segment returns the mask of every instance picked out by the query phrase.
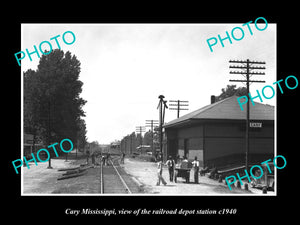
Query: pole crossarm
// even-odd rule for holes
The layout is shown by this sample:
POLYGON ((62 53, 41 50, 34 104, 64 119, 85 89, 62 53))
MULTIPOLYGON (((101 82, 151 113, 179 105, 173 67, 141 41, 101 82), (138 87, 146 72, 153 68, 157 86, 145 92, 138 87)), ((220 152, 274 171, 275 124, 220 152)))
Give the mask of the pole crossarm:
POLYGON ((142 133, 140 132, 145 132, 145 130, 146 128, 142 126, 137 126, 136 129, 137 132, 142 133))
MULTIPOLYGON (((177 106, 179 105, 177 104, 169 104, 169 106, 177 106)), ((190 106, 186 104, 185 104, 180 104, 179 106, 190 106)))
MULTIPOLYGON (((234 80, 230 79, 229 81, 232 82, 247 82, 247 80, 234 80)), ((252 81, 248 81, 250 82, 263 83, 265 83, 265 81, 255 80, 250 80, 252 81)))
POLYGON ((169 100, 169 102, 176 102, 177 104, 178 101, 184 103, 188 103, 190 101, 178 100, 169 100))
POLYGON ((267 64, 264 62, 257 61, 253 61, 245 60, 247 61, 239 60, 229 60, 229 63, 243 63, 258 64, 267 64))
MULTIPOLYGON (((229 68, 233 68, 242 69, 247 69, 247 67, 238 66, 229 66, 229 68)), ((250 69, 267 69, 264 67, 248 67, 250 69)))
MULTIPOLYGON (((176 108, 168 108, 171 110, 179 110, 176 108)), ((181 108, 179 109, 182 110, 187 110, 189 109, 181 108)))
POLYGON ((188 107, 189 105, 188 106, 189 101, 183 100, 169 100, 171 101, 168 101, 176 104, 169 104, 170 110, 177 110, 177 118, 179 118, 179 114, 181 110, 189 110, 186 108, 182 108, 184 107, 188 107))
POLYGON ((251 72, 247 73, 247 72, 234 71, 230 71, 230 74, 242 74, 257 75, 265 75, 265 73, 263 72, 251 72))
POLYGON ((263 72, 251 72, 253 73, 250 72, 247 74, 252 75, 265 75, 265 73, 263 72))

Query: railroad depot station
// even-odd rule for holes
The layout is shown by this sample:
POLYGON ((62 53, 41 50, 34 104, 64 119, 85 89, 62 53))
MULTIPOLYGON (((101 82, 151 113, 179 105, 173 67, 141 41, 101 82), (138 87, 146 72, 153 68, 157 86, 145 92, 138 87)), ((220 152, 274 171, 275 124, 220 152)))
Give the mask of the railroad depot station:
MULTIPOLYGON (((166 137, 166 146, 164 150, 164 156, 170 155, 174 157, 178 156, 182 157, 186 156, 189 160, 193 160, 196 155, 202 167, 212 167, 216 166, 217 168, 230 167, 236 165, 243 165, 245 161, 245 157, 246 147, 245 143, 246 123, 246 106, 242 112, 237 101, 237 96, 233 96, 217 102, 212 95, 210 104, 167 123, 164 125, 166 137)), ((274 157, 274 106, 258 103, 256 101, 254 107, 250 102, 249 155, 249 164, 259 163, 267 159, 274 157)))

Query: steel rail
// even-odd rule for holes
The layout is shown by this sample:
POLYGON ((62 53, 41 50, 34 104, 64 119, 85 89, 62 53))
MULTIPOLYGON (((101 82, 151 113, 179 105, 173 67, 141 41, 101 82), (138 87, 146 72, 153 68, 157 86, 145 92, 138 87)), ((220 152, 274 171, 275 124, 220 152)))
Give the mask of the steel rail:
POLYGON ((113 167, 117 173, 119 177, 125 188, 125 190, 129 193, 127 194, 132 194, 132 193, 124 180, 120 174, 117 169, 114 165, 111 159, 110 160, 110 161, 113 167))
POLYGON ((101 159, 100 164, 100 193, 103 194, 104 193, 104 189, 103 174, 103 164, 101 159))

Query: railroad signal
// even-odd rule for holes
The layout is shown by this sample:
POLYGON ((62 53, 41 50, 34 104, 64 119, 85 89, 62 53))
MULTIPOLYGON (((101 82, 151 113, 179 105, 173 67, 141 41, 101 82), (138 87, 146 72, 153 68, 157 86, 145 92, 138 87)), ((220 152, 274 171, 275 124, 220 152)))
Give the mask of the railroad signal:
POLYGON ((171 104, 169 104, 170 110, 177 110, 177 118, 179 118, 180 110, 189 110, 186 108, 181 108, 184 107, 189 106, 188 103, 189 103, 188 101, 176 100, 172 100, 168 101, 173 103, 171 104), (171 108, 172 107, 174 108, 171 108))
POLYGON ((164 96, 163 95, 159 95, 159 103, 157 108, 159 108, 159 134, 160 140, 159 138, 160 148, 160 152, 162 157, 163 149, 163 136, 162 127, 164 123, 165 111, 166 107, 167 109, 168 107, 166 103, 168 102, 164 100, 164 96))
MULTIPOLYGON (((248 58, 246 61, 240 60, 229 60, 229 63, 238 63, 243 64, 242 66, 238 65, 230 65, 229 68, 237 69, 241 69, 243 71, 230 71, 230 74, 239 74, 243 76, 244 76, 245 80, 228 80, 231 82, 242 82, 246 84, 247 89, 247 93, 249 93, 249 87, 250 83, 263 83, 266 81, 260 80, 250 80, 251 76, 256 75, 265 75, 265 73, 263 72, 255 72, 251 71, 256 69, 260 70, 266 68, 263 66, 253 66, 253 64, 265 64, 265 62, 251 61, 248 58)), ((247 101, 247 107, 246 128, 246 144, 245 165, 245 169, 248 170, 248 165, 249 145, 249 124, 250 116, 249 101, 247 101)))

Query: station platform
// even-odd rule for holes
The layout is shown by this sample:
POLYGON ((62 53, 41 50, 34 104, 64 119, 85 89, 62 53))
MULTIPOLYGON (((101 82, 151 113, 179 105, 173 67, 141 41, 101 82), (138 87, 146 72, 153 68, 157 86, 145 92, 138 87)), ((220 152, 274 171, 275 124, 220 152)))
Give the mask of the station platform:
MULTIPOLYGON (((169 181, 169 173, 166 165, 163 169, 162 175, 164 179, 167 183, 167 185, 160 184, 160 186, 156 186, 157 180, 157 164, 153 162, 144 161, 139 159, 131 158, 125 158, 125 163, 121 165, 127 173, 132 175, 136 181, 145 189, 145 194, 154 195, 158 194, 163 195, 263 195, 261 190, 255 189, 249 187, 249 190, 244 190, 242 185, 242 189, 234 188, 231 191, 225 183, 225 181, 219 184, 218 180, 211 179, 206 176, 199 176, 199 183, 197 184, 194 183, 194 172, 192 168, 190 175, 190 183, 186 183, 184 178, 177 178, 177 183, 169 181)), ((268 192, 267 194, 274 194, 274 192, 268 192)))

